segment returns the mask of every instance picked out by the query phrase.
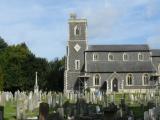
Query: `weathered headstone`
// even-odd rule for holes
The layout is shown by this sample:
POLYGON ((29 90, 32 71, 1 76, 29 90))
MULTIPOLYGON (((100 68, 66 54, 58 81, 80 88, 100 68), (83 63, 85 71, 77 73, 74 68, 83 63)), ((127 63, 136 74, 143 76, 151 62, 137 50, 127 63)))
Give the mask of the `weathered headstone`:
POLYGON ((4 120, 4 107, 2 106, 0 106, 0 120, 4 120))
POLYGON ((59 120, 63 120, 64 118, 64 111, 63 107, 61 107, 57 109, 57 112, 59 116, 59 120))
POLYGON ((49 105, 46 103, 40 103, 39 112, 39 120, 47 120, 48 115, 49 111, 49 105))
POLYGON ((25 115, 24 116, 25 109, 23 103, 23 99, 18 99, 17 101, 16 112, 16 116, 17 120, 22 119, 24 119, 25 115))
POLYGON ((149 120, 149 115, 148 111, 145 111, 144 114, 144 120, 149 120))
POLYGON ((54 108, 56 105, 56 95, 57 94, 53 93, 52 98, 52 107, 54 108))
POLYGON ((149 115, 151 120, 156 120, 156 118, 154 110, 155 108, 151 109, 149 109, 149 115))
POLYGON ((50 91, 47 96, 47 100, 50 108, 52 105, 52 96, 50 91))
POLYGON ((100 113, 100 108, 97 104, 96 109, 96 113, 100 113))
POLYGON ((28 109, 29 111, 33 111, 33 103, 32 92, 29 93, 28 102, 28 109))

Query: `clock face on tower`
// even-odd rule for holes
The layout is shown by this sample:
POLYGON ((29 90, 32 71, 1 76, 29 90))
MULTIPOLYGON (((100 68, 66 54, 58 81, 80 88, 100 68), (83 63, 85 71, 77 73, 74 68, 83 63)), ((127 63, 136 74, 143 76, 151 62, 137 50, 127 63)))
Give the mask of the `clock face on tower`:
POLYGON ((76 44, 74 47, 74 49, 78 52, 81 48, 79 44, 76 44))

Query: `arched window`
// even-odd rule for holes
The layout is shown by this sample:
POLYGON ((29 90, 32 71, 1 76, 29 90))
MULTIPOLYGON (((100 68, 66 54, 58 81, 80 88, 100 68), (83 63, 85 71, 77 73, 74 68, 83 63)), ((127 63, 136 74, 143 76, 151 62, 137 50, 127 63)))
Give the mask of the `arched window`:
POLYGON ((99 60, 98 59, 98 55, 99 54, 95 53, 93 55, 93 61, 99 60))
POLYGON ((114 60, 114 56, 110 53, 108 55, 108 61, 113 61, 114 60))
POLYGON ((133 85, 133 75, 132 74, 128 74, 126 78, 126 81, 127 85, 133 85))
POLYGON ((100 85, 100 76, 101 75, 97 74, 94 76, 94 85, 96 86, 100 85))
POLYGON ((80 33, 80 28, 76 25, 74 28, 74 35, 78 36, 80 33))
POLYGON ((150 79, 148 74, 144 74, 142 77, 142 81, 143 79, 142 84, 144 85, 148 85, 149 81, 149 79, 150 79))
POLYGON ((128 54, 124 53, 123 56, 123 61, 128 61, 128 54))
POLYGON ((75 70, 80 70, 80 60, 75 60, 75 70))
POLYGON ((143 57, 142 53, 138 53, 138 59, 139 61, 143 61, 144 58, 143 57))

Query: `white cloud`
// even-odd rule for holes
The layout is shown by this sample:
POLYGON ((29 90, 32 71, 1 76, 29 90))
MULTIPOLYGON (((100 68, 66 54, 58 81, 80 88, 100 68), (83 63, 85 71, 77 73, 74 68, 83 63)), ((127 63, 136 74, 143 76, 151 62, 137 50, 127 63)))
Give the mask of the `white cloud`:
MULTIPOLYGON (((155 22, 154 19, 145 19, 148 17, 148 13, 146 12, 150 11, 150 15, 155 15, 155 11, 157 13, 158 9, 153 6, 157 6, 156 1, 156 0, 153 3, 148 0, 136 0, 132 1, 128 0, 117 0, 116 2, 112 0, 107 0, 100 4, 99 6, 99 4, 93 7, 93 5, 89 5, 83 6, 83 8, 81 12, 81 16, 85 16, 88 20, 89 30, 88 28, 89 38, 89 40, 93 44, 101 43, 99 44, 108 43, 127 43, 131 43, 138 44, 140 40, 138 39, 141 39, 141 43, 145 43, 146 38, 153 35, 156 28, 160 27, 160 20, 155 22)), ((151 16, 149 17, 152 18, 151 16)))
POLYGON ((65 23, 61 23, 65 20, 61 21, 60 21, 63 10, 61 10, 56 6, 44 6, 43 4, 35 3, 29 3, 25 5, 21 6, 21 4, 17 3, 18 4, 11 3, 13 4, 7 4, 7 6, 5 2, 4 3, 0 5, 0 36, 1 36, 10 44, 17 44, 22 42, 26 42, 26 43, 33 53, 37 56, 39 56, 47 58, 50 60, 54 59, 54 57, 60 57, 64 55, 65 49, 64 42, 67 38, 66 27, 67 22, 65 23))
POLYGON ((148 43, 152 45, 154 42, 156 44, 159 39, 151 36, 156 36, 160 33, 157 31, 160 27, 160 17, 156 17, 160 14, 160 9, 157 3, 158 0, 153 0, 153 2, 150 0, 132 0, 134 1, 126 0, 104 0, 98 1, 100 0, 91 1, 93 0, 83 1, 83 2, 79 0, 75 1, 71 1, 64 4, 67 1, 63 0, 61 1, 45 0, 47 1, 41 0, 37 1, 29 0, 25 1, 19 0, 16 2, 11 2, 8 0, 1 1, 0 8, 0 35, 10 43, 8 44, 16 44, 25 41, 31 50, 38 56, 45 57, 50 60, 55 58, 53 57, 60 57, 64 55, 66 42, 68 39, 68 29, 67 18, 69 18, 69 13, 74 12, 81 18, 87 18, 88 22, 89 43, 95 44, 130 43, 139 43, 140 40, 136 39, 142 39, 141 43, 145 43, 146 40, 149 36, 148 43))

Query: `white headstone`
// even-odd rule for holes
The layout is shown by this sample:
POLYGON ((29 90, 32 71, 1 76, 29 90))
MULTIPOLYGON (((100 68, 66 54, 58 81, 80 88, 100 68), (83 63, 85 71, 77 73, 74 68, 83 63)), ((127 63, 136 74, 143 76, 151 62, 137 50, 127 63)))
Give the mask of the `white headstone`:
POLYGON ((150 112, 146 111, 144 113, 144 120, 149 120, 149 113, 150 112))

